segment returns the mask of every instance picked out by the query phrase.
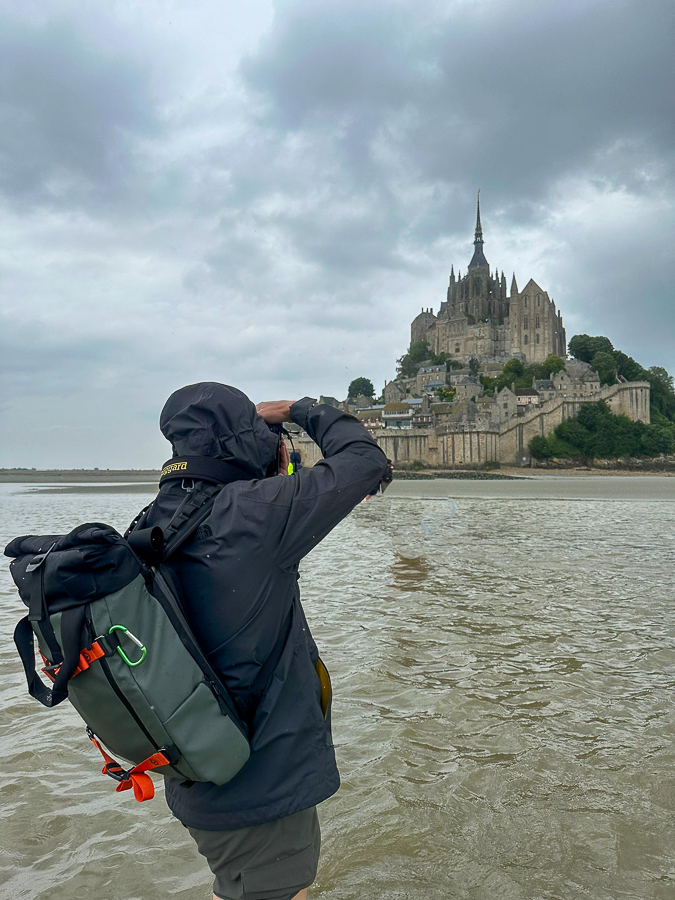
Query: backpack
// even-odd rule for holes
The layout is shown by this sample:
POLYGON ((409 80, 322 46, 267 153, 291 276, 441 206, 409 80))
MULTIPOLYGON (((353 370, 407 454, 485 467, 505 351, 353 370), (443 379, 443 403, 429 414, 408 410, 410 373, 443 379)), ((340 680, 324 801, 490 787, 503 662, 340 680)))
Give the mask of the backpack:
POLYGON ((187 781, 225 784, 237 774, 250 756, 248 735, 252 717, 283 650, 289 627, 283 627, 272 651, 250 688, 246 700, 238 706, 198 645, 182 609, 178 592, 164 562, 190 537, 208 515, 223 484, 212 484, 188 494, 167 528, 134 529, 148 508, 142 511, 123 538, 113 527, 99 523, 83 524, 62 536, 25 536, 14 539, 5 550, 13 579, 29 612, 17 625, 14 638, 26 675, 29 694, 50 709, 68 698, 85 722, 87 736, 104 757, 103 773, 118 781, 116 792, 132 789, 139 803, 155 795, 149 771, 187 781), (53 684, 47 688, 35 669, 34 638, 45 666, 41 670, 53 684), (115 756, 132 764, 125 769, 115 756))

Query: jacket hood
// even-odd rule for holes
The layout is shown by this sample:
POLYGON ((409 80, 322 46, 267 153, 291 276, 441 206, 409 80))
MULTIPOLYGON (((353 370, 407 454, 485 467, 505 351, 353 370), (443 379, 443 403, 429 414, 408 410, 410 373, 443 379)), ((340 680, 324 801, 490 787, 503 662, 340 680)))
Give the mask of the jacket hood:
POLYGON ((277 452, 278 439, 257 413, 254 405, 244 393, 233 387, 218 383, 206 382, 187 386, 175 391, 166 402, 160 416, 160 430, 173 447, 173 456, 202 456, 220 459, 236 464, 250 472, 253 478, 262 478, 277 452))

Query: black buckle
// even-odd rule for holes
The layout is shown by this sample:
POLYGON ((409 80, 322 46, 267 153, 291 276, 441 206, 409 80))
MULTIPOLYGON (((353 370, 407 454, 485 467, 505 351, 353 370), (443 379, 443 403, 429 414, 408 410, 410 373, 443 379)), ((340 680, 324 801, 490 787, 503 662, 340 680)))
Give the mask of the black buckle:
POLYGON ((37 555, 33 558, 26 568, 26 573, 32 573, 42 565, 56 544, 56 542, 54 542, 47 551, 37 555))
POLYGON ((130 776, 129 771, 125 770, 117 763, 105 763, 102 772, 120 783, 129 780, 130 776), (112 771, 113 766, 120 771, 112 771))

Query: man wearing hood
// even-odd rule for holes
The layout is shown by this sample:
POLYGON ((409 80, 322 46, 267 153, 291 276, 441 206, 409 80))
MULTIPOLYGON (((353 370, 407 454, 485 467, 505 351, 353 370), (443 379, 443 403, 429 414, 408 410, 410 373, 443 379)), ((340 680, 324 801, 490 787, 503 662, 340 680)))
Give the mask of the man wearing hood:
MULTIPOLYGON (((258 410, 242 392, 220 383, 202 383, 181 388, 169 397, 160 417, 161 432, 172 444, 173 456, 209 457, 227 461, 242 471, 241 479, 223 486, 208 517, 170 562, 190 624, 202 648, 242 710, 250 709, 246 693, 284 633, 283 650, 257 707, 249 713, 251 757, 237 775, 224 786, 166 778, 166 798, 171 811, 188 828, 215 875, 214 897, 224 900, 302 900, 315 876, 321 840, 315 806, 336 792, 340 783, 331 736, 327 679, 299 600, 298 563, 362 500, 376 490, 387 469, 387 459, 363 426, 354 417, 310 399, 259 404, 258 410), (303 467, 294 475, 265 477, 279 452, 279 437, 267 426, 294 421, 319 445, 324 458, 312 468, 303 467)), ((165 528, 190 489, 200 489, 200 482, 173 480, 163 484, 143 524, 165 528)))

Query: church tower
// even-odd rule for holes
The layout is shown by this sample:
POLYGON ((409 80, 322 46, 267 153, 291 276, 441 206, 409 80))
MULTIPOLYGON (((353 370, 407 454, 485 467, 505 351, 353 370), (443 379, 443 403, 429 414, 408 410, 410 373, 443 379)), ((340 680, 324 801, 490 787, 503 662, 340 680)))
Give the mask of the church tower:
POLYGON ((504 272, 491 271, 485 255, 480 205, 480 192, 478 190, 473 254, 464 276, 452 267, 446 296, 436 317, 432 309, 423 309, 412 323, 411 336, 412 341, 426 340, 432 353, 445 353, 452 358, 465 362, 472 357, 487 362, 504 362, 514 355, 528 362, 541 362, 552 352, 565 357, 566 339, 561 316, 546 293, 531 279, 523 291, 519 291, 514 274, 509 294, 504 272))

